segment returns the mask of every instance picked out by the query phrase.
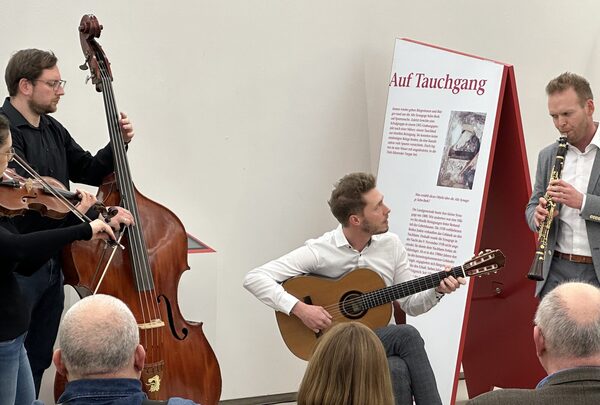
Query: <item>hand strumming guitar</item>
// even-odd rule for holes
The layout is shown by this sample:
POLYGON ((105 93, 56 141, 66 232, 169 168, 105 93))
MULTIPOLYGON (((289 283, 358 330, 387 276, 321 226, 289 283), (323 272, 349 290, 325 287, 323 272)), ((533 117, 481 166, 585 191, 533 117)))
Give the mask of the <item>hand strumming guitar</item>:
POLYGON ((290 312, 295 315, 309 328, 317 333, 322 330, 325 329, 331 325, 332 316, 321 306, 311 305, 306 304, 299 300, 290 312))

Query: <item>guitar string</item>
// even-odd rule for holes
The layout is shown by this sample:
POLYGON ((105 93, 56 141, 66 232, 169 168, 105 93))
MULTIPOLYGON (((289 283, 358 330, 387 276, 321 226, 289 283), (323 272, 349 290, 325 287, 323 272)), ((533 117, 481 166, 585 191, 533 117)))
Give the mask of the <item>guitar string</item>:
POLYGON ((450 275, 457 277, 463 277, 477 275, 483 273, 472 274, 468 274, 467 270, 472 270, 473 267, 477 266, 481 267, 481 264, 485 263, 496 256, 494 252, 487 252, 484 254, 471 260, 463 265, 452 268, 448 272, 444 271, 415 279, 402 283, 386 287, 373 291, 365 293, 346 301, 322 306, 334 318, 340 315, 346 317, 342 308, 357 304, 361 304, 361 312, 369 309, 431 288, 435 288, 435 285, 429 287, 428 283, 439 282, 450 275), (477 259, 486 258, 480 263, 476 263, 477 259), (393 298, 400 292, 399 298, 393 298), (420 285, 425 282, 425 285, 420 285), (485 256, 492 255, 489 257, 485 256))
POLYGON ((436 287, 435 283, 439 284, 444 279, 451 275, 456 277, 460 275, 461 265, 452 269, 448 272, 444 271, 402 283, 372 291, 362 294, 354 298, 344 301, 324 306, 322 307, 333 317, 340 315, 345 317, 343 308, 347 308, 356 304, 360 304, 360 312, 395 300, 407 296, 436 287), (393 298, 399 294, 398 298, 393 298))

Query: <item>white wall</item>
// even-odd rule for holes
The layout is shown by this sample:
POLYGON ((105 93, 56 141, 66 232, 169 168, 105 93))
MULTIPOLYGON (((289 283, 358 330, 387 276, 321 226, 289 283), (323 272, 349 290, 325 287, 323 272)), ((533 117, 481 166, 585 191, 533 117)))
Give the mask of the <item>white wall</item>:
MULTIPOLYGON (((241 289, 241 279, 249 269, 280 255, 335 225, 325 203, 333 183, 346 172, 377 169, 394 38, 407 37, 515 65, 530 167, 534 169, 538 150, 557 136, 547 115, 544 86, 549 79, 568 69, 588 76, 595 90, 600 84, 597 58, 600 3, 593 0, 571 2, 554 0, 456 1, 263 0, 195 1, 116 0, 4 1, 1 16, 0 65, 4 66, 13 50, 29 47, 55 50, 63 76, 69 83, 56 115, 84 147, 94 150, 105 144, 107 137, 101 96, 84 83, 85 73, 77 69, 83 60, 76 28, 83 13, 95 13, 105 28, 100 41, 112 65, 118 106, 132 117, 137 135, 128 153, 135 182, 140 192, 172 209, 183 221, 187 230, 218 251, 211 255, 190 255, 191 270, 181 279, 179 301, 187 318, 205 322, 205 331, 219 359, 223 377, 223 399, 295 391, 305 366, 285 349, 277 331, 273 313, 241 289)), ((52 398, 45 387, 44 398, 52 398)))

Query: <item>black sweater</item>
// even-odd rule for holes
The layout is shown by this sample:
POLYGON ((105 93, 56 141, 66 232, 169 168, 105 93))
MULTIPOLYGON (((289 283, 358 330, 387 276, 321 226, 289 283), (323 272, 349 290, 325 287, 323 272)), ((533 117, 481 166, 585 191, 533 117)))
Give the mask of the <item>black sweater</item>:
POLYGON ((30 275, 38 269, 64 246, 76 240, 89 240, 92 235, 91 227, 87 222, 55 229, 43 230, 25 234, 19 234, 11 219, 4 217, 0 217, 0 342, 16 338, 27 330, 29 325, 29 311, 14 274, 16 272, 25 275, 30 275))

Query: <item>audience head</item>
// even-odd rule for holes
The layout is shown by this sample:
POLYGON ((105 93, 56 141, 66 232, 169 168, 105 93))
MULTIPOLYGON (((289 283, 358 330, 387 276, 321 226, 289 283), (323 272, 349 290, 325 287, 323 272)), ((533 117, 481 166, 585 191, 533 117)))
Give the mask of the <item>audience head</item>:
POLYGON ((302 405, 315 405, 319 404, 336 405, 360 405, 365 404, 394 405, 394 400, 390 375, 385 351, 381 342, 374 332, 364 325, 354 322, 336 324, 319 340, 308 365, 298 393, 297 404, 302 405))
POLYGON ((560 285, 549 293, 541 300, 535 316, 534 339, 538 356, 542 365, 549 374, 561 369, 582 366, 600 366, 600 289, 589 284, 578 282, 569 282, 560 285))
POLYGON ((20 50, 13 54, 9 61, 5 71, 5 80, 8 90, 9 96, 13 97, 17 95, 20 80, 25 79, 29 81, 33 81, 39 78, 44 70, 53 68, 57 63, 57 58, 52 52, 35 49, 20 50))
POLYGON ((337 220, 344 226, 348 225, 349 217, 354 214, 362 214, 366 202, 363 197, 363 195, 376 187, 376 181, 373 175, 365 173, 351 173, 341 178, 335 187, 331 194, 331 198, 328 202, 332 213, 337 220))
POLYGON ((115 297, 99 294, 84 298, 69 309, 63 318, 58 337, 58 348, 54 355, 54 361, 58 371, 67 377, 69 381, 80 379, 99 378, 139 378, 144 365, 145 355, 144 349, 139 343, 139 333, 137 323, 132 313, 124 303, 115 297))

